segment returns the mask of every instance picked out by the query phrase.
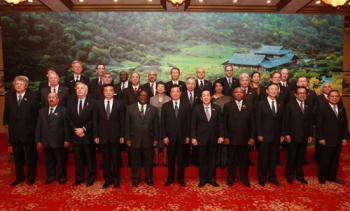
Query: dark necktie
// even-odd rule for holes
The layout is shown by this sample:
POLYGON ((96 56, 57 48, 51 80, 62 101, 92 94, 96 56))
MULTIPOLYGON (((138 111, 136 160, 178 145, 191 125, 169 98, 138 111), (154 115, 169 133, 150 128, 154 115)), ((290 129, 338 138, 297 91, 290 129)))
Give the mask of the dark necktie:
POLYGON ((79 100, 78 111, 78 115, 80 115, 83 109, 83 101, 81 100, 79 100))
POLYGON ((20 106, 22 101, 22 95, 20 95, 22 94, 18 95, 17 105, 20 106))
POLYGON ((211 116, 210 115, 209 108, 207 105, 205 108, 205 112, 207 120, 210 121, 211 116))
POLYGON ((200 89, 202 90, 204 86, 202 79, 200 82, 200 89))
POLYGON ((276 111, 275 102, 274 100, 271 102, 272 106, 271 105, 272 109, 273 115, 276 115, 276 111))
POLYGON ((138 87, 134 87, 134 91, 136 94, 138 89, 136 88, 138 87))
POLYGON ((111 112, 110 101, 109 100, 107 101, 106 112, 107 118, 109 119, 111 112))
POLYGON ((189 97, 190 103, 191 108, 193 104, 193 96, 191 91, 190 94, 190 99, 189 97))
POLYGON ((140 112, 142 117, 144 118, 145 115, 144 110, 144 105, 141 105, 141 109, 140 112))
POLYGON ((153 88, 154 84, 155 83, 151 83, 150 89, 153 96, 155 95, 154 90, 154 86, 153 88))
POLYGON ((228 81, 229 86, 231 89, 232 83, 232 78, 229 78, 228 81))
POLYGON ((175 102, 175 109, 174 107, 175 113, 175 117, 177 118, 179 113, 179 109, 178 104, 179 103, 175 102))
POLYGON ((56 88, 53 88, 53 91, 51 92, 56 93, 56 88))
POLYGON ((123 90, 125 87, 125 82, 121 82, 121 89, 123 90))
POLYGON ((102 82, 101 78, 98 78, 99 82, 98 80, 98 85, 101 86, 103 85, 102 82))
POLYGON ((338 112, 335 105, 332 106, 332 107, 335 114, 338 119, 338 112))
POLYGON ((75 82, 78 82, 79 81, 79 77, 77 76, 76 75, 75 82))
POLYGON ((301 102, 300 104, 300 108, 303 114, 304 114, 304 102, 301 102))
POLYGON ((50 122, 53 118, 53 108, 51 108, 49 109, 49 113, 48 118, 50 122))

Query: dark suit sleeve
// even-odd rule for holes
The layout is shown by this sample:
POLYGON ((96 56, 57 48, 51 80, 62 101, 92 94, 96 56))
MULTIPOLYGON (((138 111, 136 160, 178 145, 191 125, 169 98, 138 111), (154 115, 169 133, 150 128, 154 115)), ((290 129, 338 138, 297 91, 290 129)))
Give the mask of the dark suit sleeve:
POLYGON ((324 106, 322 106, 319 110, 317 116, 317 120, 316 122, 317 126, 316 125, 317 134, 316 132, 317 140, 325 139, 324 138, 322 126, 322 122, 324 121, 324 106))
POLYGON ((228 138, 229 130, 228 128, 229 124, 228 125, 229 117, 229 109, 227 104, 225 104, 223 108, 223 121, 224 133, 224 137, 227 138, 228 138))
POLYGON ((197 139, 196 129, 197 127, 197 108, 195 107, 192 114, 191 123, 191 138, 196 139, 197 139))
POLYGON ((219 132, 219 137, 224 137, 224 131, 223 116, 223 112, 222 114, 221 109, 218 105, 217 108, 218 113, 219 111, 218 116, 219 132))
POLYGON ((96 103, 93 110, 93 134, 94 138, 99 138, 98 128, 99 124, 99 105, 96 103))
POLYGON ((343 134, 343 139, 349 139, 348 124, 347 115, 347 113, 344 107, 343 109, 344 113, 343 124, 342 123, 343 127, 343 132, 342 136, 343 134))
POLYGON ((9 99, 10 101, 9 93, 7 93, 5 97, 4 113, 3 116, 3 125, 7 125, 9 124, 10 116, 10 110, 9 99))
POLYGON ((35 141, 37 142, 41 142, 42 140, 41 134, 42 124, 42 112, 39 112, 39 115, 38 120, 36 126, 36 130, 35 141))
POLYGON ((256 130, 257 136, 263 136, 262 127, 262 103, 260 102, 257 107, 256 123, 256 130))
POLYGON ((130 126, 131 122, 130 117, 131 119, 130 114, 130 107, 127 107, 126 109, 125 124, 125 138, 126 140, 130 140, 130 126))
POLYGON ((286 108, 283 120, 283 133, 281 133, 285 136, 290 135, 290 121, 291 109, 289 105, 287 105, 286 108))
POLYGON ((256 124, 254 112, 255 112, 254 108, 252 106, 250 114, 250 118, 251 122, 250 123, 251 125, 250 138, 256 138, 256 124))
POLYGON ((159 118, 158 111, 155 107, 154 112, 155 117, 154 120, 154 126, 155 124, 154 130, 154 134, 155 140, 159 141, 161 141, 157 139, 159 139, 159 118))
POLYGON ((65 135, 65 141, 70 141, 71 135, 70 136, 70 131, 66 116, 67 116, 67 110, 65 109, 63 109, 63 118, 64 122, 62 123, 64 123, 65 135))
POLYGON ((125 103, 124 105, 123 101, 120 101, 120 118, 119 122, 120 120, 121 130, 120 128, 121 132, 121 136, 120 134, 121 137, 125 137, 125 122, 126 110, 125 103))
MULTIPOLYGON (((166 126, 165 125, 167 117, 167 112, 165 111, 166 109, 164 105, 163 105, 161 109, 161 116, 160 123, 161 121, 160 128, 160 136, 162 140, 167 137, 169 136, 166 133, 166 128, 165 130, 166 126)), ((161 141, 160 139, 159 141, 161 141)))

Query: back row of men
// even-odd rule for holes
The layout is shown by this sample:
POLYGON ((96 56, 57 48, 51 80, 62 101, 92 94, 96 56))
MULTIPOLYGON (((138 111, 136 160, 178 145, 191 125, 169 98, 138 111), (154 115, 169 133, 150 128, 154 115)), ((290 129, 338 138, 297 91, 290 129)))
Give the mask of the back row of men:
POLYGON ((295 179, 303 183, 307 183, 304 177, 303 168, 306 147, 313 139, 316 130, 317 160, 319 164, 319 181, 324 184, 327 180, 339 183, 344 183, 337 176, 341 146, 345 144, 348 137, 347 116, 338 91, 332 90, 330 84, 324 84, 320 97, 307 88, 308 78, 299 76, 294 87, 288 83, 288 69, 283 69, 279 72, 273 72, 270 77, 271 82, 266 88, 260 85, 260 74, 256 71, 250 76, 244 73, 238 79, 233 77, 233 67, 229 65, 225 66, 225 76, 212 84, 205 79, 205 71, 201 67, 196 70, 197 79, 189 76, 185 82, 179 80, 180 70, 174 67, 170 69, 171 81, 166 83, 158 82, 156 71, 149 71, 147 84, 140 86, 140 75, 133 71, 129 81, 127 72, 120 72, 120 82, 114 86, 111 73, 105 71, 104 65, 97 65, 96 72, 98 77, 91 82, 82 74, 82 64, 78 61, 73 61, 72 66, 73 74, 65 78, 65 86, 59 84, 59 75, 50 68, 47 75, 48 81, 41 84, 39 92, 40 100, 36 94, 27 89, 29 81, 26 76, 17 76, 13 82, 14 88, 7 93, 5 100, 4 125, 8 125, 8 135, 10 146, 15 158, 16 178, 12 185, 21 184, 27 177, 27 184, 35 183, 37 150, 43 150, 46 170, 46 185, 57 179, 61 185, 67 181, 66 171, 67 149, 72 142, 75 155, 75 165, 76 169, 74 186, 81 184, 86 178, 87 186, 93 185, 96 175, 96 143, 100 146, 103 159, 104 182, 103 189, 110 186, 119 187, 120 181, 121 149, 123 144, 128 145, 128 162, 132 168, 132 185, 136 187, 140 182, 139 168, 144 165, 145 173, 145 181, 149 186, 153 185, 152 175, 153 159, 156 146, 164 145, 167 150, 168 178, 164 185, 171 185, 175 180, 184 187, 184 167, 189 160, 199 165, 199 188, 207 183, 218 187, 215 177, 216 158, 222 144, 228 145, 228 171, 227 184, 232 187, 239 167, 241 183, 249 187, 248 169, 249 159, 249 145, 259 144, 258 169, 259 185, 264 186, 268 181, 275 185, 280 184, 275 175, 275 169, 279 155, 280 143, 284 141, 288 144, 288 157, 286 167, 286 178, 289 184, 295 179), (88 174, 85 179, 84 170, 86 164, 88 174), (24 170, 25 162, 28 168, 26 177, 24 170), (39 102, 42 108, 38 112, 39 102))

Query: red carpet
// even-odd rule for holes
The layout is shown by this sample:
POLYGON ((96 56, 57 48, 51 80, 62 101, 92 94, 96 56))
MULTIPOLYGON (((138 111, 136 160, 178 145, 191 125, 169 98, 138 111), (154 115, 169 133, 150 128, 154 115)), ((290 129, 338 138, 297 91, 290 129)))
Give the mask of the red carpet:
MULTIPOLYGON (((16 187, 10 187, 9 183, 14 179, 14 165, 8 161, 6 140, 4 135, 0 135, 0 210, 25 210, 29 209, 40 210, 156 210, 220 210, 224 209, 237 210, 350 210, 350 162, 350 149, 349 145, 343 149, 339 172, 339 176, 347 182, 345 186, 332 183, 328 183, 324 185, 319 184, 316 176, 317 168, 312 159, 313 154, 312 147, 308 150, 307 158, 312 164, 305 167, 305 174, 309 184, 305 186, 295 181, 293 185, 287 184, 283 176, 284 167, 278 167, 278 177, 281 183, 281 187, 276 187, 269 184, 263 188, 257 184, 256 169, 256 153, 252 154, 254 165, 250 170, 252 188, 247 188, 237 181, 231 189, 225 183, 226 171, 218 169, 217 174, 218 181, 221 185, 218 189, 207 185, 203 188, 197 188, 197 169, 193 167, 187 167, 186 172, 187 187, 183 188, 176 184, 169 187, 163 186, 166 176, 166 167, 158 167, 154 168, 154 187, 148 187, 143 183, 137 188, 131 188, 130 168, 123 168, 121 185, 120 189, 101 189, 102 183, 102 169, 99 169, 98 180, 93 186, 88 188, 84 185, 77 187, 72 187, 74 172, 72 155, 69 156, 68 171, 69 180, 65 185, 61 186, 56 183, 46 186, 42 185, 45 181, 42 155, 39 156, 38 177, 36 184, 32 187, 22 183, 16 187)), ((284 163, 286 154, 282 154, 284 163)))

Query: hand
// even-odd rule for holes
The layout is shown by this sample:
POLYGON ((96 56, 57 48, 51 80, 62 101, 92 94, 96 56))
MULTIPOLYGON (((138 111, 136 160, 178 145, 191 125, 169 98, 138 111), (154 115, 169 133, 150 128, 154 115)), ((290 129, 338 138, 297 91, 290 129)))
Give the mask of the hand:
POLYGON ((186 137, 185 140, 185 144, 189 144, 190 142, 190 138, 186 137))
POLYGON ((285 139, 287 143, 291 143, 291 136, 290 135, 286 135, 285 138, 285 139))
POLYGON ((248 141, 248 145, 250 146, 254 146, 254 142, 256 141, 252 138, 251 137, 248 141))
POLYGON ((156 141, 155 139, 153 142, 153 147, 156 147, 158 143, 157 139, 156 141))
POLYGON ((191 141, 191 142, 193 146, 197 146, 198 144, 198 143, 197 139, 193 138, 191 141))
POLYGON ((81 137, 84 133, 84 129, 82 128, 76 128, 75 127, 74 132, 78 137, 81 137))
POLYGON ((224 140, 224 144, 226 144, 226 145, 230 143, 230 139, 229 138, 225 138, 224 140))
POLYGON ((12 146, 8 146, 8 153, 11 154, 13 153, 13 149, 12 146))
POLYGON ((258 141, 262 142, 263 140, 263 136, 258 136, 257 139, 258 137, 258 141))
POLYGON ((169 139, 170 138, 166 137, 163 139, 163 143, 168 146, 169 144, 169 139))
POLYGON ((285 138, 284 140, 284 136, 281 136, 280 139, 281 144, 283 141, 284 143, 285 138))
POLYGON ((66 141, 64 141, 64 148, 69 148, 70 144, 70 142, 66 141))
POLYGON ((131 140, 127 140, 126 144, 127 144, 128 147, 131 147, 131 140))
POLYGON ((342 141, 342 146, 346 146, 347 142, 346 138, 345 140, 344 138, 342 141))
POLYGON ((321 139, 320 141, 319 139, 319 144, 325 146, 326 144, 326 143, 325 139, 321 139))
POLYGON ((100 141, 98 137, 96 137, 95 139, 94 137, 94 141, 96 144, 100 144, 100 141))
POLYGON ((42 150, 42 143, 41 142, 37 142, 37 149, 38 151, 42 150))
POLYGON ((124 142, 124 137, 121 137, 120 140, 120 144, 123 144, 124 142))
POLYGON ((224 138, 220 137, 218 139, 218 144, 222 144, 224 142, 224 138))
POLYGON ((313 137, 308 137, 308 139, 307 143, 310 144, 312 143, 313 139, 313 137))

